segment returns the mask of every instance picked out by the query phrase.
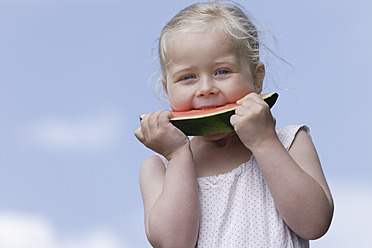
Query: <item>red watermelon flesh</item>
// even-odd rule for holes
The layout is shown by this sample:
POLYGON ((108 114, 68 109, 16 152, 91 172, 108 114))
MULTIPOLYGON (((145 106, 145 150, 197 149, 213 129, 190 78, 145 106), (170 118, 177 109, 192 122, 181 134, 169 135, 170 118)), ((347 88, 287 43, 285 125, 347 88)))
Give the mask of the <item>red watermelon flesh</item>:
MULTIPOLYGON (((201 109, 197 109, 185 111, 171 111, 174 117, 170 120, 186 119, 201 118, 205 116, 209 116, 223 113, 227 111, 235 110, 239 105, 236 103, 231 103, 213 108, 201 109)), ((260 95, 264 100, 269 98, 276 94, 277 96, 277 93, 266 93, 268 94, 264 94, 260 95)), ((272 107, 269 102, 270 109, 272 107)))

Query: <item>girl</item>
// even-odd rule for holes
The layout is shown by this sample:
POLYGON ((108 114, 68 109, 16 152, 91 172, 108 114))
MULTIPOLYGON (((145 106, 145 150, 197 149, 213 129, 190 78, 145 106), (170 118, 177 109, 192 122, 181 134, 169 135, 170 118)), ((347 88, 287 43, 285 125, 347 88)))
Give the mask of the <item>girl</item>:
POLYGON ((135 131, 136 137, 147 147, 159 154, 148 158, 143 164, 140 171, 140 184, 144 205, 146 234, 153 247, 307 247, 310 239, 316 239, 325 234, 329 227, 333 213, 333 201, 315 149, 306 126, 290 126, 275 130, 275 123, 268 106, 259 95, 265 75, 265 68, 259 59, 259 42, 256 28, 239 7, 230 3, 224 4, 216 1, 194 4, 181 11, 163 28, 159 42, 159 53, 162 71, 162 83, 172 109, 176 111, 210 108, 234 102, 241 105, 230 119, 234 132, 195 137, 191 140, 169 122, 172 115, 168 110, 147 114, 141 122, 141 127, 135 131))

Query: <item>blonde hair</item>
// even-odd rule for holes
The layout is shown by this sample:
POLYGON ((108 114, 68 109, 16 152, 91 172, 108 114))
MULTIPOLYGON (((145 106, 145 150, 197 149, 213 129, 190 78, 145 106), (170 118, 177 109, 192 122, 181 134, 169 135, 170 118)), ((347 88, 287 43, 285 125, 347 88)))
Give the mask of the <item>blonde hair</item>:
POLYGON ((171 45, 176 38, 177 34, 189 32, 205 32, 210 30, 215 31, 221 31, 231 40, 232 44, 243 57, 243 59, 253 68, 259 61, 259 43, 257 28, 237 4, 232 2, 222 3, 219 1, 214 1, 212 2, 208 2, 192 4, 181 11, 176 15, 164 26, 159 39, 159 46, 158 50, 163 79, 166 79, 167 63, 167 45, 171 45))

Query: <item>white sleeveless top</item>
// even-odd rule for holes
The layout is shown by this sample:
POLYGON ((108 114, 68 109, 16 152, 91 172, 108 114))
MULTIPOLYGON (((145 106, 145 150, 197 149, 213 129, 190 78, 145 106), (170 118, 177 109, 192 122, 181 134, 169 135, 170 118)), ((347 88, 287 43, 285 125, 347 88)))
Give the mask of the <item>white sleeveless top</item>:
MULTIPOLYGON (((275 248, 309 247, 309 241, 298 236, 286 225, 275 206, 273 199, 255 158, 253 155, 248 162, 242 164, 237 168, 227 173, 214 176, 198 178, 200 209, 200 226, 199 235, 196 247, 205 248, 224 247, 222 248, 234 247, 255 248, 259 247, 266 248, 270 247, 275 248)), ((279 138, 286 149, 288 150, 292 143, 297 132, 302 128, 308 132, 307 126, 288 126, 276 130, 279 138)))

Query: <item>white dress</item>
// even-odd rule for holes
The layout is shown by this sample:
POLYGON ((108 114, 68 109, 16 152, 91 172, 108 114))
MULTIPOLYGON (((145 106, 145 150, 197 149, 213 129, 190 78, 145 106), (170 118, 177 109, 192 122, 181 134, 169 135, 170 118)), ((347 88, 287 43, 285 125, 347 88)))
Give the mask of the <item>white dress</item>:
MULTIPOLYGON (((298 236, 288 227, 279 214, 263 176, 253 155, 248 162, 242 164, 237 168, 227 173, 214 176, 198 178, 200 209, 200 227, 198 241, 196 247, 203 248, 221 247, 226 248, 231 247, 274 248, 309 247, 309 241, 298 236)), ((307 126, 288 126, 286 127, 277 129, 278 136, 286 149, 288 150, 292 143, 296 134, 301 128, 308 132, 307 126)))

